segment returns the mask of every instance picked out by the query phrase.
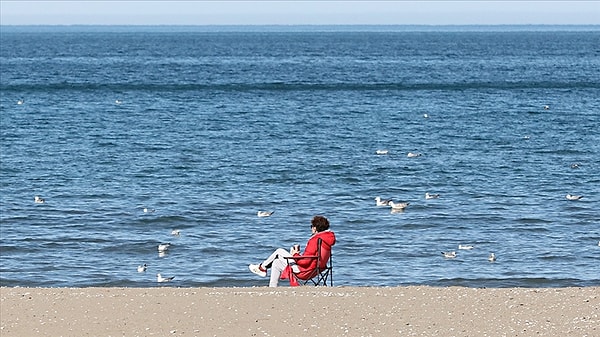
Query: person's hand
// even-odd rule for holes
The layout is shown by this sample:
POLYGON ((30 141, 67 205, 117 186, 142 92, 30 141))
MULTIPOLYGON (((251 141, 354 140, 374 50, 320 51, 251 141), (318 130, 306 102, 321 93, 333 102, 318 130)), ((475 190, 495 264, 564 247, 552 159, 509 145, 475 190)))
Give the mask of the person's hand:
POLYGON ((294 245, 290 250, 290 252, 292 255, 299 254, 300 252, 300 250, 299 245, 294 245))

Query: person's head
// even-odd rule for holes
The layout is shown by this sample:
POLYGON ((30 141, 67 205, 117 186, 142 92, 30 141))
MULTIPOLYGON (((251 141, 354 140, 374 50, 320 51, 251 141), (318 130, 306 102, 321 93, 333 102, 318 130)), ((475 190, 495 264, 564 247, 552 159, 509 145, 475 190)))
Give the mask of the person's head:
POLYGON ((318 215, 315 215, 311 221, 312 226, 316 231, 317 232, 321 232, 329 229, 330 225, 328 219, 322 216, 318 215))

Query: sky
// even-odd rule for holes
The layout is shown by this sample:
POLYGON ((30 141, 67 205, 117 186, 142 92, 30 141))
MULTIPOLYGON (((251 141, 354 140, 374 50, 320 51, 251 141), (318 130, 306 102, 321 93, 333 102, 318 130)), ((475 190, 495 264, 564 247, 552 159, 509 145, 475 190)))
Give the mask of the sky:
POLYGON ((77 1, 73 0, 55 1, 0 0, 0 25, 225 25, 431 25, 502 25, 521 24, 534 25, 538 24, 557 25, 600 25, 600 1, 462 1, 340 1, 301 1, 297 0, 281 1, 145 1, 141 0, 125 1, 112 0, 106 1, 77 1))

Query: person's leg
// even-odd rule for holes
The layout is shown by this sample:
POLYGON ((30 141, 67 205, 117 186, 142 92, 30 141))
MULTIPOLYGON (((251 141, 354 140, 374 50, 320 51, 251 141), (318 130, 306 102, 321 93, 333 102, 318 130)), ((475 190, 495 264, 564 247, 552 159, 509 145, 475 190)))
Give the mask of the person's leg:
POLYGON ((276 256, 271 260, 269 260, 271 265, 270 266, 271 271, 269 287, 277 287, 282 273, 285 268, 289 265, 291 265, 293 272, 298 272, 299 271, 298 267, 293 260, 288 262, 288 260, 284 258, 293 256, 288 252, 283 249, 276 251, 276 256))
POLYGON ((273 262, 279 259, 284 260, 283 257, 292 255, 289 252, 282 248, 278 248, 265 260, 259 264, 249 264, 249 270, 254 273, 262 277, 267 277, 267 269, 272 268, 273 262))
POLYGON ((282 271, 286 268, 288 264, 286 260, 282 258, 276 258, 278 259, 274 260, 271 267, 271 271, 269 287, 277 287, 282 271))
POLYGON ((284 261, 285 261, 284 257, 288 257, 292 256, 288 251, 282 248, 278 248, 265 260, 261 263, 261 266, 266 269, 271 268, 272 268, 272 264, 277 260, 280 259, 284 261))
MULTIPOLYGON (((249 267, 252 272, 261 276, 264 277, 267 275, 267 269, 271 269, 270 283, 269 286, 272 287, 277 287, 282 272, 288 265, 288 260, 284 258, 293 256, 286 250, 281 248, 278 248, 265 260, 261 264, 257 265, 251 264, 249 267)), ((289 261, 290 266, 291 264, 293 272, 299 272, 298 266, 296 265, 294 261, 289 261)))

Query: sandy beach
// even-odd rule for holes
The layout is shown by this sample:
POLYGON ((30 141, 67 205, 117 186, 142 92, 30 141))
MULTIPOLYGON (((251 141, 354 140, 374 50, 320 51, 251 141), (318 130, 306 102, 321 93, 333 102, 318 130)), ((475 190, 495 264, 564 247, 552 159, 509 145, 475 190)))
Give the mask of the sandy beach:
POLYGON ((190 288, 0 288, 1 320, 0 333, 3 337, 20 336, 294 336, 298 335, 313 336, 600 336, 600 287, 534 289, 524 288, 479 289, 458 287, 439 288, 423 286, 404 287, 374 287, 190 288))

